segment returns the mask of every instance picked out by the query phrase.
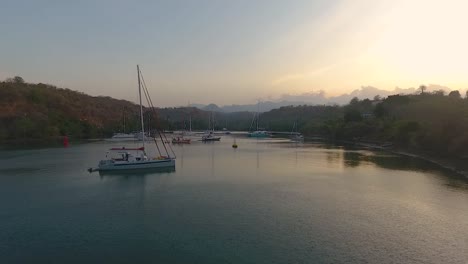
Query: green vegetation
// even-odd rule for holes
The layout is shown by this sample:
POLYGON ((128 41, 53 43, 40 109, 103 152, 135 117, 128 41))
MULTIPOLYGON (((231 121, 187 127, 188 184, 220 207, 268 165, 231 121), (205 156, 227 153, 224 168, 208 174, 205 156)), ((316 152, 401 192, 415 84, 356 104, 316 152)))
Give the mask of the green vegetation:
MULTIPOLYGON (((295 121, 299 131, 306 135, 324 137, 332 141, 338 140, 368 142, 378 144, 390 144, 402 149, 449 157, 468 157, 468 99, 461 96, 460 92, 454 90, 446 96, 443 91, 427 92, 425 86, 421 86, 419 95, 395 95, 382 99, 377 96, 374 100, 359 100, 355 98, 346 106, 329 105, 282 107, 260 115, 260 126, 271 131, 290 131, 295 121)), ((102 138, 111 136, 114 132, 124 132, 123 125, 125 119, 125 132, 139 131, 139 106, 131 102, 101 96, 95 97, 67 89, 57 88, 51 85, 26 83, 21 77, 17 76, 0 82, 0 142, 30 139, 43 140, 49 138, 59 138, 65 135, 78 139, 102 138)), ((189 119, 192 119, 192 130, 206 130, 212 113, 191 107, 157 109, 158 116, 152 116, 150 111, 145 111, 146 129, 161 129, 176 130, 189 129, 189 119)), ((236 113, 213 113, 215 121, 215 129, 226 127, 230 130, 249 130, 254 113, 244 112, 236 113)))
POLYGON ((333 140, 368 142, 376 144, 391 144, 398 148, 416 152, 420 152, 438 156, 464 158, 468 157, 468 98, 462 98, 458 91, 452 91, 446 96, 443 91, 437 91, 430 93, 425 92, 425 87, 421 86, 421 94, 415 95, 394 95, 382 100, 380 98, 360 100, 354 98, 347 106, 311 106, 285 107, 262 114, 262 120, 269 122, 272 130, 286 130, 288 122, 290 127, 296 118, 299 124, 299 129, 303 134, 320 136, 333 140))
MULTIPOLYGON (((140 130, 139 113, 139 106, 131 102, 101 96, 93 97, 86 94, 41 83, 37 84, 26 83, 21 77, 17 76, 0 82, 0 142, 14 142, 28 140, 35 140, 58 139, 65 135, 77 139, 85 139, 111 137, 114 132, 131 132, 140 130)), ((207 130, 211 113, 192 107, 180 107, 172 108, 157 109, 158 116, 152 116, 151 110, 145 111, 145 117, 146 129, 153 130, 157 128, 170 130, 189 129, 189 120, 192 119, 192 130, 207 130)), ((214 113, 215 129, 221 129, 227 124, 231 129, 238 130, 248 129, 252 115, 250 112, 230 114, 214 113)))
POLYGON ((113 99, 109 97, 92 97, 79 92, 59 88, 45 84, 28 84, 19 76, 0 82, 0 141, 24 139, 37 139, 52 138, 67 135, 76 138, 96 138, 122 129, 123 109, 135 114, 128 119, 128 127, 132 128, 137 124, 134 116, 137 112, 137 106, 127 101, 113 99))

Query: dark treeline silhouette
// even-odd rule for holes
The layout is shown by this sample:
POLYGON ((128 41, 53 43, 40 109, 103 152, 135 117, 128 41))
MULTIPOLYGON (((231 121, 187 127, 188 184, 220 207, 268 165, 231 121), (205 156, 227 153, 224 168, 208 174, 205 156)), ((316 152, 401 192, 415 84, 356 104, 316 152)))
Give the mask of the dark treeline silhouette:
POLYGON ((138 108, 135 104, 122 100, 118 100, 107 97, 94 97, 78 92, 67 89, 57 88, 51 85, 41 83, 37 84, 26 83, 21 77, 13 77, 0 83, 0 140, 29 139, 37 139, 67 135, 79 138, 93 138, 116 131, 122 131, 124 111, 128 112, 126 119, 126 126, 130 129, 135 128, 137 124, 135 118, 138 108))
POLYGON ((452 91, 447 95, 442 91, 436 91, 428 94, 422 86, 421 94, 407 95, 395 95, 382 99, 377 96, 374 100, 365 99, 361 100, 354 98, 347 106, 311 106, 283 107, 269 112, 262 115, 262 119, 269 124, 272 130, 287 130, 287 122, 291 126, 294 120, 298 121, 299 131, 307 135, 318 135, 333 141, 337 140, 356 141, 380 144, 391 144, 397 148, 440 156, 468 158, 468 99, 461 97, 459 91, 452 91))
MULTIPOLYGON (((131 102, 102 96, 90 96, 83 93, 40 83, 36 84, 26 83, 21 77, 17 76, 0 82, 0 142, 23 140, 54 138, 66 135, 78 139, 84 139, 108 137, 117 132, 127 132, 139 131, 140 127, 139 116, 139 106, 131 102)), ((145 111, 146 129, 154 129, 158 127, 171 130, 189 129, 191 120, 193 130, 207 130, 211 115, 213 115, 215 129, 221 129, 227 126, 234 130, 243 130, 248 129, 252 114, 247 112, 231 114, 213 113, 191 107, 157 109, 158 116, 154 116, 147 108, 145 111)))
MULTIPOLYGON (((274 131, 291 131, 296 121, 298 131, 310 136, 321 136, 331 141, 342 140, 392 144, 398 148, 453 157, 468 157, 468 99, 461 96, 460 92, 454 90, 447 95, 442 91, 426 92, 425 86, 420 86, 420 94, 389 96, 383 99, 377 96, 372 100, 367 99, 361 100, 354 98, 345 106, 330 105, 300 106, 283 107, 261 114, 259 120, 259 127, 274 131)), ((41 139, 66 135, 76 138, 101 138, 110 136, 116 132, 131 132, 139 130, 139 106, 128 101, 99 96, 95 97, 86 94, 41 83, 37 84, 26 83, 21 77, 17 76, 0 82, 0 142, 6 142, 21 139, 41 139)), ((188 130, 191 122, 193 130, 206 130, 213 121, 216 131, 225 128, 232 130, 249 130, 254 114, 249 112, 225 113, 205 111, 193 107, 157 108, 158 116, 152 116, 148 110, 145 114, 147 129, 159 128, 170 130, 188 130)))

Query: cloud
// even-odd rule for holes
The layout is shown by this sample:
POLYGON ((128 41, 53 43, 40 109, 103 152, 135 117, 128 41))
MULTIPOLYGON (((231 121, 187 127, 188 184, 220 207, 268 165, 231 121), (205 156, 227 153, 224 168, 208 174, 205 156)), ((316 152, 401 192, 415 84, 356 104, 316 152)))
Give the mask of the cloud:
POLYGON ((336 66, 336 64, 332 64, 334 65, 331 65, 320 68, 310 71, 303 73, 297 73, 287 74, 280 77, 276 79, 271 82, 272 85, 279 85, 296 81, 308 80, 309 79, 320 75, 330 70, 336 66))

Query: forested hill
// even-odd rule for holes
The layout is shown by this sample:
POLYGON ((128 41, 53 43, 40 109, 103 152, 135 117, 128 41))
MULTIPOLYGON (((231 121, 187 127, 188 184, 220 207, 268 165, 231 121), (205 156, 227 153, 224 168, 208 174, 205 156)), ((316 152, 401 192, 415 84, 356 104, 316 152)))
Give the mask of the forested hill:
MULTIPOLYGON (((292 131, 293 123, 297 122, 297 130, 307 135, 319 135, 334 140, 385 142, 404 149, 442 154, 447 156, 468 157, 468 98, 463 98, 457 90, 447 95, 442 91, 428 93, 421 89, 421 94, 403 95, 396 95, 380 98, 360 100, 355 97, 347 106, 328 106, 324 105, 308 106, 292 106, 275 109, 260 115, 260 127, 273 131, 292 131)), ((75 138, 101 138, 110 136, 116 132, 131 132, 139 130, 139 106, 128 101, 99 96, 95 97, 67 89, 57 88, 51 85, 25 83, 20 76, 0 82, 0 142, 28 139, 41 139, 59 137, 65 135, 75 138)), ((146 130, 158 127, 163 129, 174 130, 188 129, 190 119, 194 130, 207 130, 212 114, 215 120, 215 129, 248 130, 252 122, 253 113, 246 112, 228 113, 213 113, 192 107, 157 109, 157 116, 152 115, 146 108, 145 114, 146 130)))
MULTIPOLYGON (((96 97, 68 89, 58 88, 52 85, 26 83, 20 76, 0 82, 0 142, 22 140, 55 138, 66 135, 76 139, 102 138, 111 136, 115 132, 133 132, 140 130, 139 113, 139 106, 129 101, 100 96, 96 97)), ((157 118, 149 110, 145 108, 146 129, 153 129, 157 127, 176 130, 189 128, 189 119, 192 119, 192 128, 200 130, 208 129, 208 122, 212 113, 191 107, 157 109, 157 118)), ((216 121, 216 129, 220 129, 227 125, 234 130, 248 130, 253 114, 246 112, 231 114, 213 113, 216 121)))
POLYGON ((78 138, 91 138, 99 136, 115 129, 120 130, 123 123, 123 110, 136 113, 139 107, 128 101, 115 99, 108 97, 95 97, 67 89, 57 88, 51 85, 41 83, 37 84, 25 83, 19 76, 0 83, 0 139, 37 138, 55 137, 63 135, 71 135, 78 138))
POLYGON ((283 130, 291 129, 293 122, 297 120, 299 131, 307 135, 319 135, 332 141, 340 140, 381 144, 390 144, 398 148, 415 152, 420 152, 450 157, 468 158, 468 97, 463 98, 458 91, 453 91, 446 95, 441 91, 436 91, 431 93, 423 92, 419 94, 405 95, 395 95, 385 98, 359 100, 355 97, 347 106, 308 106, 284 107, 262 114, 261 119, 272 130, 283 130))

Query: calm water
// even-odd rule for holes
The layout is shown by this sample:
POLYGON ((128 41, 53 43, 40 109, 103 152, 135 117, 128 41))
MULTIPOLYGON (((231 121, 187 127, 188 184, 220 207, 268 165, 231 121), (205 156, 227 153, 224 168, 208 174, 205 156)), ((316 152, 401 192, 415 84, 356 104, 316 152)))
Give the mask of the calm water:
POLYGON ((419 160, 362 150, 350 150, 317 144, 296 144, 283 140, 252 140, 239 137, 237 150, 231 148, 232 137, 224 137, 221 142, 206 144, 199 142, 188 145, 174 147, 178 158, 175 172, 117 175, 89 174, 85 169, 94 166, 112 144, 100 142, 55 149, 0 151, 0 263, 292 263, 468 263, 468 182, 419 160))

